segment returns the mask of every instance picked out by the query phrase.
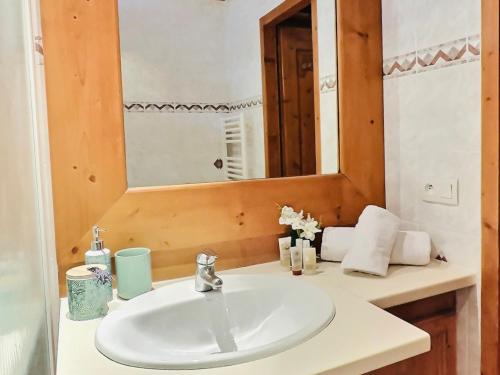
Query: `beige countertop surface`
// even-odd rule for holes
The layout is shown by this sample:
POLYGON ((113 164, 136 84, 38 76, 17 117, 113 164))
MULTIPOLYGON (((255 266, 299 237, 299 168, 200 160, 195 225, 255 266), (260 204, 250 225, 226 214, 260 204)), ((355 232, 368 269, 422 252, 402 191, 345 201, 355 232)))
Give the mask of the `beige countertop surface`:
MULTIPOLYGON (((231 366, 198 370, 152 370, 129 367, 113 362, 98 352, 94 345, 94 335, 101 319, 82 322, 71 321, 66 317, 68 308, 66 299, 62 299, 59 333, 59 344, 57 366, 59 375, 81 375, 96 374, 117 375, 200 374, 243 375, 300 374, 357 374, 376 369, 425 352, 430 349, 430 339, 427 333, 382 310, 389 307, 474 285, 476 276, 472 270, 460 266, 434 260, 430 265, 423 267, 401 266, 391 266, 388 276, 383 278, 356 273, 344 274, 337 263, 320 263, 317 274, 298 276, 301 280, 316 285, 330 295, 336 305, 336 315, 331 324, 314 337, 288 350, 266 358, 231 366)), ((224 274, 287 274, 277 262, 258 265, 220 272, 222 279, 224 274)), ((125 302, 116 299, 109 304, 111 312, 125 302)), ((154 283, 156 288, 179 280, 154 283)))

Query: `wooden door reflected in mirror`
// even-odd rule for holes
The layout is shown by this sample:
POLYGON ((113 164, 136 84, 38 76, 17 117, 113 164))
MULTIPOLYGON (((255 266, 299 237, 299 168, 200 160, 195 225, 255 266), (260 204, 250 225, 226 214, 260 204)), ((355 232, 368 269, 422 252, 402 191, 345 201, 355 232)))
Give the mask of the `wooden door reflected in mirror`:
POLYGON ((338 111, 337 88, 337 64, 335 2, 328 0, 295 0, 284 2, 260 19, 263 77, 265 145, 266 177, 283 177, 338 173, 338 111))
POLYGON ((285 23, 278 26, 278 38, 279 94, 280 118, 279 127, 281 142, 280 162, 281 166, 281 173, 275 177, 286 177, 316 174, 315 126, 314 105, 314 79, 313 48, 310 18, 305 27, 289 26, 285 23))

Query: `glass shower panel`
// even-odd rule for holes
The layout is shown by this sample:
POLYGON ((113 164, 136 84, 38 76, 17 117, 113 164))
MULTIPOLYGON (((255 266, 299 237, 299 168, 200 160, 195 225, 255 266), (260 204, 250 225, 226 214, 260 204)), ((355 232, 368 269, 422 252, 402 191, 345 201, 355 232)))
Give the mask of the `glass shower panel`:
POLYGON ((37 192, 36 163, 34 148, 34 126, 32 114, 31 88, 29 78, 30 61, 27 53, 29 46, 27 1, 8 0, 3 2, 0 14, 0 209, 0 375, 43 375, 50 374, 49 336, 48 331, 40 230, 40 215, 37 192))

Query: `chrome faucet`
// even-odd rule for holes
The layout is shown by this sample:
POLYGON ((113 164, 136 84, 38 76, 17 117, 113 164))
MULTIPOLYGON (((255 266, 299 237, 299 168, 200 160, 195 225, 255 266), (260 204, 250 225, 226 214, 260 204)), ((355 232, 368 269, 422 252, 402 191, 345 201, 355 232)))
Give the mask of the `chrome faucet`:
POLYGON ((195 277, 195 290, 199 292, 205 292, 221 288, 223 283, 221 279, 215 275, 215 262, 217 258, 213 253, 209 251, 205 251, 197 255, 196 259, 197 267, 195 277))

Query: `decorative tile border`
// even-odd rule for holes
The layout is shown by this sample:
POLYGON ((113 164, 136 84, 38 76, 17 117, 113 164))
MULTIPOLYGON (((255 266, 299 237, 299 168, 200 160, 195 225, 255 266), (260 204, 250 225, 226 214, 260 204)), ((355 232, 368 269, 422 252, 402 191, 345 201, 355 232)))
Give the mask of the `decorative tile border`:
MULTIPOLYGON (((246 110, 263 106, 263 100, 261 95, 248 98, 232 102, 222 103, 210 103, 194 102, 182 103, 178 102, 130 101, 125 102, 123 106, 125 112, 132 113, 229 113, 246 110)), ((320 92, 323 93, 336 90, 337 86, 337 81, 335 75, 330 75, 320 78, 320 92)))
POLYGON ((470 36, 466 39, 468 39, 468 56, 470 56, 469 62, 470 61, 476 61, 480 60, 481 50, 481 37, 478 33, 478 35, 470 36))
POLYGON ((147 102, 133 101, 124 103, 124 112, 135 113, 139 112, 142 113, 229 113, 252 108, 262 106, 262 96, 258 96, 230 103, 198 103, 158 102, 147 102))
POLYGON ((413 51, 406 54, 385 59, 383 63, 383 71, 384 79, 394 78, 412 74, 419 73, 465 63, 480 60, 480 35, 474 35, 438 45, 413 51))
POLYGON ((337 77, 334 75, 326 75, 328 76, 321 77, 320 80, 320 93, 324 93, 336 90, 337 88, 337 77))
POLYGON ((229 103, 229 112, 233 112, 238 111, 245 110, 253 108, 262 106, 263 102, 263 100, 262 96, 256 96, 254 97, 253 97, 242 100, 229 103))
POLYGON ((436 46, 419 50, 417 55, 418 69, 420 71, 424 71, 438 69, 447 66, 466 63, 468 60, 466 54, 468 50, 468 45, 467 38, 464 38, 436 46))
POLYGON ((36 35, 33 40, 35 55, 34 53, 35 63, 37 65, 44 65, 44 56, 43 41, 42 36, 38 35, 36 35))
POLYGON ((394 57, 384 60, 383 65, 383 70, 384 78, 390 78, 398 76, 402 76, 416 73, 417 54, 415 51, 407 54, 402 55, 394 57))
POLYGON ((124 110, 127 112, 170 113, 225 113, 229 112, 229 107, 227 103, 187 103, 165 102, 124 102, 124 110))

